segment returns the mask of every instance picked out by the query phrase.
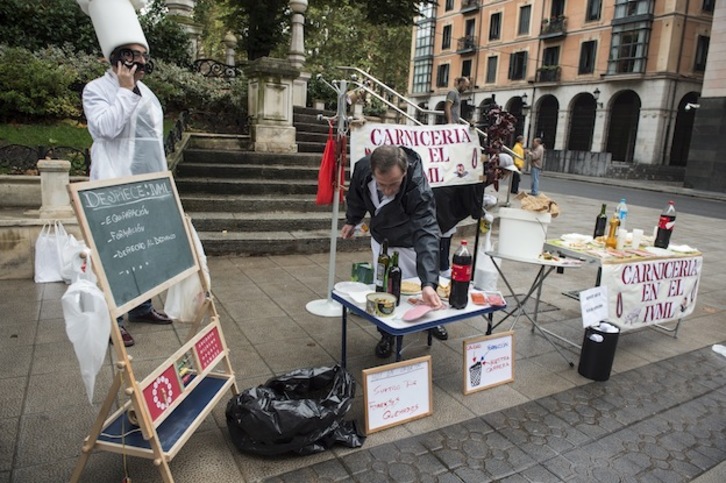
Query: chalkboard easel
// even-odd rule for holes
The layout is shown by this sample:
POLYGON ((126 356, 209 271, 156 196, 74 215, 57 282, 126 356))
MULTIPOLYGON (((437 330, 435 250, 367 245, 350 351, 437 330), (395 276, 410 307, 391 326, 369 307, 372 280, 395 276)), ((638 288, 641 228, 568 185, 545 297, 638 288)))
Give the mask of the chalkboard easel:
POLYGON ((100 450, 153 459, 165 483, 174 483, 169 463, 228 390, 237 395, 238 391, 219 317, 191 237, 191 225, 185 217, 171 173, 165 172, 109 180, 70 184, 69 189, 74 209, 108 305, 112 321, 147 300, 159 294, 189 276, 198 276, 206 296, 192 323, 186 342, 143 380, 137 381, 118 326, 113 322, 111 335, 116 356, 114 380, 87 438, 70 481, 78 482, 92 451, 100 450), (114 413, 110 414, 122 387, 127 398, 114 413), (209 322, 200 330, 203 321, 209 322))

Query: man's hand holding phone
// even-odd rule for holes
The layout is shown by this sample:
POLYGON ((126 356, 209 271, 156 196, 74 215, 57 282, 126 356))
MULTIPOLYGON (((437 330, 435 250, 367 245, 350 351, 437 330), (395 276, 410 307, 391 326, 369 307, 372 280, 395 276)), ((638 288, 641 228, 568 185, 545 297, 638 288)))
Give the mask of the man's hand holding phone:
POLYGON ((120 87, 125 88, 132 90, 135 88, 136 84, 135 74, 139 65, 135 64, 136 63, 127 64, 121 61, 118 61, 116 67, 116 72, 119 82, 120 87))

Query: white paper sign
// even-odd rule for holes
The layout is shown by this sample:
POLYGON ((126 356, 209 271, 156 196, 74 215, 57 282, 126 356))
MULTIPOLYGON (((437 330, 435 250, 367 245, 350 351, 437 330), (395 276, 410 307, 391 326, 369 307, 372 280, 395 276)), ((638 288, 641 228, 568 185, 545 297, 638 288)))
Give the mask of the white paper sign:
POLYGON ((514 331, 499 334, 479 337, 472 339, 465 340, 463 348, 464 362, 463 366, 464 372, 464 395, 509 382, 514 381, 514 331))
POLYGON ((405 146, 417 152, 422 157, 424 172, 431 187, 474 184, 482 182, 483 171, 480 159, 480 147, 478 135, 474 130, 460 124, 425 126, 368 123, 351 131, 350 144, 351 173, 355 163, 381 145, 396 145, 405 146))
POLYGON ((364 403, 366 419, 366 434, 378 431, 432 414, 432 386, 431 355, 410 360, 369 369, 363 371, 364 395, 364 403))
POLYGON ((609 321, 619 326, 623 332, 658 323, 678 320, 689 315, 694 311, 703 260, 702 256, 660 259, 635 263, 603 264, 601 283, 609 288, 609 321))
POLYGON ((587 290, 581 291, 579 297, 581 308, 583 327, 585 328, 599 324, 600 321, 608 320, 608 293, 607 286, 602 285, 587 290))

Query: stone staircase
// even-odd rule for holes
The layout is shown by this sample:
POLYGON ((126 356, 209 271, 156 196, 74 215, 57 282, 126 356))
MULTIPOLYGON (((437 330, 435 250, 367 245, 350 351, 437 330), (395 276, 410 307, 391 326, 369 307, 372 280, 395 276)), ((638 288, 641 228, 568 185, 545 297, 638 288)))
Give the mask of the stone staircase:
MULTIPOLYGON (((191 216, 207 254, 214 255, 232 254, 254 255, 324 253, 329 251, 332 220, 332 206, 319 206, 315 204, 318 171, 328 132, 327 124, 316 119, 319 111, 296 107, 293 114, 299 153, 293 154, 256 153, 249 150, 249 138, 226 136, 195 137, 184 151, 182 161, 177 165, 175 180, 185 212, 191 216)), ((338 251, 350 251, 369 247, 367 236, 350 240, 337 240, 338 251)), ((338 227, 343 225, 345 206, 341 203, 338 227)))

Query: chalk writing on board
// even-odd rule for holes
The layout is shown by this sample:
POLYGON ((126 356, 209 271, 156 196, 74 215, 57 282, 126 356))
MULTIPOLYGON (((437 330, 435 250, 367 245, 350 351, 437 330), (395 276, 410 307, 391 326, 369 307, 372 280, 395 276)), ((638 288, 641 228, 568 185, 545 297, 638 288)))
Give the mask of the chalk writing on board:
POLYGON ((178 199, 171 176, 166 174, 144 175, 120 179, 117 183, 99 182, 82 183, 77 186, 77 200, 80 204, 107 279, 116 307, 120 307, 196 266, 178 199))

